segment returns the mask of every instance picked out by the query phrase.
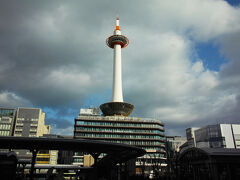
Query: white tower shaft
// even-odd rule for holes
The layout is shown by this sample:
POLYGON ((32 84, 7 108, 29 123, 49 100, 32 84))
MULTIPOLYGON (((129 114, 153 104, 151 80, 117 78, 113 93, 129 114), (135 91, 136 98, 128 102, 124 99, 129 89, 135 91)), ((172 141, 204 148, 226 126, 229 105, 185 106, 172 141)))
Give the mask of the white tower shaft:
MULTIPOLYGON (((114 47, 114 53, 113 74, 113 80, 112 97, 112 102, 123 102, 122 84, 122 71, 121 54, 121 45, 117 44, 115 44, 114 47)), ((119 28, 119 20, 117 17, 116 22, 116 28, 114 32, 115 35, 121 35, 121 32, 119 28)))
POLYGON ((117 44, 115 45, 114 46, 114 55, 113 72, 113 80, 112 97, 112 102, 123 102, 122 87, 122 73, 121 56, 121 45, 117 44))

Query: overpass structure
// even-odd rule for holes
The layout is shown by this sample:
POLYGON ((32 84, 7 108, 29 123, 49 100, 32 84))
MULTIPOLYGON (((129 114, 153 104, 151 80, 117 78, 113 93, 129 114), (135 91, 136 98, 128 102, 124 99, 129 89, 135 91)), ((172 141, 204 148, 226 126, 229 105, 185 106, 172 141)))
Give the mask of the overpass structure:
POLYGON ((111 169, 115 167, 117 163, 122 163, 127 161, 144 155, 146 151, 142 149, 137 147, 124 144, 111 143, 102 141, 89 140, 83 139, 77 139, 55 138, 46 138, 24 137, 0 137, 0 149, 23 149, 28 150, 32 152, 32 156, 30 172, 30 179, 33 179, 34 177, 35 164, 37 152, 40 150, 64 150, 80 152, 85 152, 91 154, 95 160, 93 166, 87 171, 87 175, 89 179, 97 179, 101 177, 104 177, 108 179, 111 169), (102 153, 106 155, 99 160, 98 158, 102 153))

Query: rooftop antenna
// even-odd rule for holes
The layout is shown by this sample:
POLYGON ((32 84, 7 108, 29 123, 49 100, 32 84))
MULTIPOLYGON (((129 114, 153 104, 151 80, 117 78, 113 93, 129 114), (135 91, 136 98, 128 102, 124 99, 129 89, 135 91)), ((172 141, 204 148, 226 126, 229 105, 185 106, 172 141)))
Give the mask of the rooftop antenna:
POLYGON ((116 17, 119 17, 119 13, 117 9, 116 13, 116 17))

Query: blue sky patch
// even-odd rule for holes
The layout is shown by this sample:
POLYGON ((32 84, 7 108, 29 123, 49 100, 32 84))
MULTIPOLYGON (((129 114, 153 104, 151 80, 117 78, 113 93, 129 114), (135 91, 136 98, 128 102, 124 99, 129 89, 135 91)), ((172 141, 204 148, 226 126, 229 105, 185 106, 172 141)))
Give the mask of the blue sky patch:
POLYGON ((239 6, 240 2, 240 0, 226 0, 230 5, 235 6, 239 6))
POLYGON ((215 71, 219 71, 220 68, 222 64, 224 64, 228 62, 226 58, 221 54, 219 49, 220 49, 219 45, 216 44, 212 42, 207 42, 209 43, 200 43, 196 44, 195 48, 199 58, 203 61, 204 68, 215 71))
POLYGON ((103 91, 98 92, 94 93, 87 97, 87 98, 83 106, 83 108, 95 107, 99 107, 100 105, 104 103, 109 102, 111 101, 111 97, 112 89, 108 89, 108 90, 103 92, 103 91))

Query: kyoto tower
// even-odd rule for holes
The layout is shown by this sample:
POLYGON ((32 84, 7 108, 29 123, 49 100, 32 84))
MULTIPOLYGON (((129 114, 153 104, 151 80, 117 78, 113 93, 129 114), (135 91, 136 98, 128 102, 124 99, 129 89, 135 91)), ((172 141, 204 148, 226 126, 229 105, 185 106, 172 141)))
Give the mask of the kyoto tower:
POLYGON ((121 49, 127 47, 129 43, 129 42, 128 38, 122 35, 119 26, 119 18, 116 18, 116 29, 114 30, 114 34, 106 39, 106 44, 111 48, 114 50, 113 57, 113 76, 112 97, 112 102, 105 103, 99 106, 105 116, 111 116, 116 115, 129 116, 135 107, 131 104, 124 102, 123 103, 122 83, 122 76, 121 49))

